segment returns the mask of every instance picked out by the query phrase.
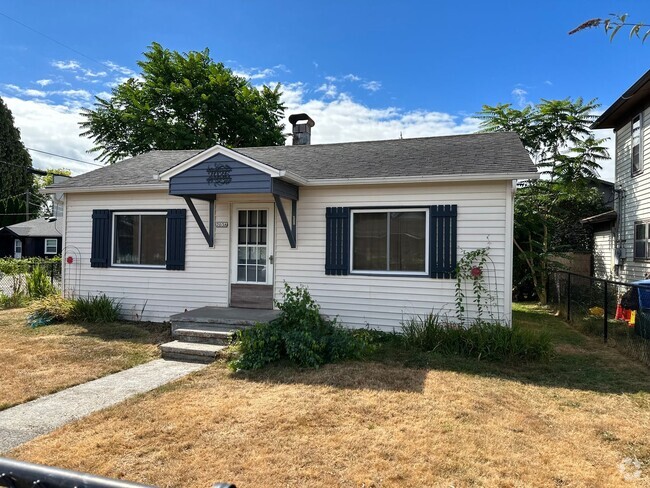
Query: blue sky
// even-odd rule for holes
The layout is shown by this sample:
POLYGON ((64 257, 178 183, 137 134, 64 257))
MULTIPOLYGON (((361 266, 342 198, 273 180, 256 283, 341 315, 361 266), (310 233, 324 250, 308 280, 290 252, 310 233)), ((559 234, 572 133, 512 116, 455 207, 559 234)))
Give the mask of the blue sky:
MULTIPOLYGON (((518 106, 544 98, 582 97, 599 99, 606 107, 649 68, 646 60, 650 46, 628 38, 623 30, 612 44, 600 29, 569 36, 566 32, 588 18, 603 17, 610 12, 629 12, 634 19, 650 21, 650 7, 645 2, 585 0, 507 1, 376 1, 278 2, 252 0, 223 2, 117 1, 4 1, 0 5, 0 94, 10 105, 27 146, 92 162, 90 142, 78 136, 79 109, 92 105, 93 95, 108 92, 115 83, 138 72, 136 63, 152 40, 179 51, 210 49, 212 56, 258 84, 283 82, 288 112, 306 110, 315 120, 314 143, 423 136, 476 131, 476 121, 470 117, 485 104, 509 102, 518 106)), ((32 153, 36 167, 66 166, 78 173, 93 167, 32 153)), ((602 176, 612 176, 609 166, 602 176)))

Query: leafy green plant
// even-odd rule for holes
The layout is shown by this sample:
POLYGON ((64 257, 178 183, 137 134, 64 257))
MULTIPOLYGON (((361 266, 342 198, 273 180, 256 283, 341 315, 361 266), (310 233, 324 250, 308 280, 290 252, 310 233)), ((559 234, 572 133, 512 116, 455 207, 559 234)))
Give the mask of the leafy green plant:
POLYGON ((103 294, 101 295, 84 297, 80 297, 73 300, 73 306, 70 315, 70 319, 85 322, 105 323, 118 321, 121 310, 121 305, 118 301, 103 294))
POLYGON ((547 359, 553 349, 548 335, 522 329, 515 326, 509 327, 494 323, 476 321, 468 327, 448 322, 438 314, 433 313, 423 316, 416 316, 403 323, 404 344, 426 352, 434 352, 445 355, 455 355, 495 361, 512 359, 527 360, 547 359))
POLYGON ((293 289, 286 283, 283 300, 276 303, 281 313, 278 318, 267 324, 257 324, 255 327, 239 331, 236 336, 236 358, 229 363, 233 370, 260 369, 268 364, 282 359, 286 359, 299 367, 317 367, 325 363, 360 357, 365 351, 369 350, 372 340, 372 334, 363 334, 341 328, 335 320, 328 320, 321 316, 320 308, 310 295, 306 288, 299 286, 293 289))
POLYGON ((26 283, 28 294, 31 298, 36 299, 42 298, 55 293, 56 290, 49 277, 41 266, 39 265, 34 267, 32 272, 26 276, 26 283))
POLYGON ((466 297, 463 288, 463 283, 470 282, 474 296, 473 301, 476 305, 477 313, 476 318, 482 321, 483 314, 486 310, 488 315, 493 322, 495 318, 491 306, 494 300, 485 279, 486 274, 485 269, 489 259, 489 247, 485 247, 470 251, 465 251, 462 257, 457 264, 455 274, 456 278, 455 293, 456 314, 457 318, 462 325, 465 321, 466 315, 466 297))
POLYGON ((10 295, 0 293, 0 309, 4 309, 19 308, 25 307, 29 302, 29 298, 22 290, 18 290, 20 291, 14 292, 10 295))
POLYGON ((59 323, 68 320, 73 308, 74 304, 73 300, 66 299, 61 294, 52 294, 35 301, 29 306, 29 313, 27 319, 27 323, 32 327, 37 327, 54 323, 59 323))

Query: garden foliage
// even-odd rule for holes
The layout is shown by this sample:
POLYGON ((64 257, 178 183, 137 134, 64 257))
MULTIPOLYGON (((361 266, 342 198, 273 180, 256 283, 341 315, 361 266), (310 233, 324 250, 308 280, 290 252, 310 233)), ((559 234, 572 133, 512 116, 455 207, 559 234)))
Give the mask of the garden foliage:
POLYGON ((284 359, 300 367, 318 367, 327 363, 360 357, 372 347, 374 335, 358 331, 343 329, 336 321, 324 318, 320 313, 320 308, 313 299, 306 288, 300 286, 293 288, 286 284, 282 302, 276 302, 280 312, 279 317, 267 324, 258 324, 252 328, 239 331, 236 336, 238 356, 230 364, 231 368, 238 370, 260 369, 268 364, 284 359))
POLYGON ((404 344, 426 352, 433 352, 445 355, 455 355, 490 360, 535 360, 548 358, 552 350, 550 339, 547 335, 525 330, 515 326, 509 327, 494 323, 485 322, 478 320, 467 327, 449 322, 439 314, 431 313, 425 316, 414 317, 403 323, 403 336, 404 344))

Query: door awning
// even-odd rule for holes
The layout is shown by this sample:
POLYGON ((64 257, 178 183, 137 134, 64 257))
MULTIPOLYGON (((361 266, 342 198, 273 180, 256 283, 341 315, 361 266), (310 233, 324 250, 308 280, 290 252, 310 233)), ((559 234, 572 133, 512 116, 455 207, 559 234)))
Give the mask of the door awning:
POLYGON ((233 151, 222 148, 224 150, 206 151, 203 159, 199 155, 169 170, 161 175, 161 180, 169 182, 169 194, 184 198, 209 246, 214 247, 214 202, 219 194, 238 194, 267 193, 273 195, 284 228, 291 247, 295 249, 297 240, 296 225, 297 201, 299 197, 299 187, 283 179, 283 172, 257 162, 253 162, 233 151), (207 227, 196 209, 192 199, 205 200, 209 202, 210 213, 207 227), (290 200, 293 208, 290 220, 283 204, 283 199, 290 200))

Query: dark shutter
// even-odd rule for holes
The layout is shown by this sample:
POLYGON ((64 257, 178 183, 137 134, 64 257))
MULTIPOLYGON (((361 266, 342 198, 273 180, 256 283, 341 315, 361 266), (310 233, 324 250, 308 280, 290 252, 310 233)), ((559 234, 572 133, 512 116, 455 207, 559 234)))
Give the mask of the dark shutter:
POLYGON ((185 252, 186 230, 186 209, 170 209, 167 213, 167 250, 166 269, 171 270, 185 270, 185 252))
POLYGON ((91 263, 91 267, 98 267, 102 268, 109 267, 110 263, 111 233, 110 210, 93 210, 92 217, 92 224, 91 263))
POLYGON ((349 223, 350 209, 347 207, 328 207, 326 210, 326 256, 325 271, 326 275, 348 275, 349 271, 350 221, 349 223))
POLYGON ((431 278, 448 279, 454 277, 457 263, 457 205, 435 205, 430 207, 430 274, 431 278))

